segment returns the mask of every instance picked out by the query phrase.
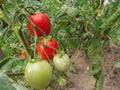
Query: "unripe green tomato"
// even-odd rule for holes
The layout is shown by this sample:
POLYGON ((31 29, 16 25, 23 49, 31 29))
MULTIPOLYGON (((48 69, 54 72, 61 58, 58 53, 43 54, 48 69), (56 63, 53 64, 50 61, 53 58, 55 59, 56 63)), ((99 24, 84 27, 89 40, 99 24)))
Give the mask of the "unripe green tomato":
POLYGON ((61 86, 65 86, 67 83, 66 79, 63 77, 59 77, 58 80, 58 84, 61 86))
POLYGON ((37 62, 28 62, 26 67, 25 70, 25 78, 29 85, 34 88, 37 89, 43 89, 47 87, 50 82, 52 78, 53 73, 52 72, 52 68, 48 62, 46 61, 39 61, 37 62))
POLYGON ((64 56, 59 57, 59 55, 55 55, 53 59, 53 64, 56 70, 60 71, 61 72, 65 72, 69 70, 70 64, 70 60, 67 54, 62 55, 64 56))
POLYGON ((4 4, 7 0, 0 0, 0 5, 4 4))

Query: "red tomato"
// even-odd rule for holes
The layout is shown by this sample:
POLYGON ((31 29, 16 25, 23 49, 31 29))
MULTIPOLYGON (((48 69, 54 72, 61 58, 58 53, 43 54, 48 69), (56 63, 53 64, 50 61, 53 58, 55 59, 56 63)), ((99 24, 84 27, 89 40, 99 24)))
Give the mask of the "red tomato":
MULTIPOLYGON (((46 13, 38 13, 36 14, 30 15, 29 18, 32 22, 32 23, 42 30, 44 32, 45 32, 46 35, 49 35, 50 31, 50 29, 51 25, 50 20, 46 13)), ((35 36, 34 35, 34 29, 30 23, 28 23, 28 30, 30 31, 31 35, 35 36)), ((35 29, 38 36, 44 35, 43 34, 39 29, 35 29)))
POLYGON ((45 40, 45 38, 43 38, 42 40, 40 40, 40 42, 38 43, 37 48, 39 54, 40 54, 43 60, 48 60, 48 59, 51 59, 52 60, 55 54, 57 53, 58 45, 57 41, 55 39, 51 39, 51 40, 45 40), (48 54, 46 55, 46 54, 48 54), (47 57, 47 56, 49 56, 47 57), (49 57, 49 58, 48 58, 49 57))

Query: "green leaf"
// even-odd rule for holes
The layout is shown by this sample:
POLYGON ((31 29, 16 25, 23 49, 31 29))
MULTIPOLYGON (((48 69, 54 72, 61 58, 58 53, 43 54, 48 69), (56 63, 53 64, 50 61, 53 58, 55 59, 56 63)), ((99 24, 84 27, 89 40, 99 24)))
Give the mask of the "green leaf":
POLYGON ((15 61, 12 65, 11 69, 13 72, 23 70, 25 68, 26 64, 26 60, 22 59, 15 61))
POLYGON ((0 73, 0 90, 17 90, 15 88, 7 77, 0 73))
POLYGON ((117 28, 115 30, 111 35, 112 40, 115 44, 120 45, 120 23, 117 28))
POLYGON ((114 65, 115 67, 120 69, 120 59, 119 59, 115 61, 114 60, 114 65))
POLYGON ((3 59, 0 61, 0 69, 8 62, 11 57, 8 57, 3 59))
POLYGON ((101 71, 100 67, 99 69, 94 70, 88 73, 91 77, 92 76, 100 72, 101 71))
POLYGON ((17 71, 23 70, 25 68, 26 60, 22 59, 18 59, 14 57, 10 57, 6 58, 0 61, 0 71, 3 72, 10 70, 14 72, 17 71))
POLYGON ((13 84, 13 85, 16 89, 17 90, 28 90, 26 87, 20 84, 16 83, 13 84))
POLYGON ((102 90, 103 86, 102 87, 103 83, 103 76, 102 73, 96 83, 96 90, 102 90))

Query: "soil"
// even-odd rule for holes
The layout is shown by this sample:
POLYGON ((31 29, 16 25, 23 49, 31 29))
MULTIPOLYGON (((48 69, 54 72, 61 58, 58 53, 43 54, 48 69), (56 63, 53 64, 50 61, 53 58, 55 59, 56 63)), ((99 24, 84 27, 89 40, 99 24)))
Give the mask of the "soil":
POLYGON ((120 73, 114 66, 114 61, 120 59, 120 49, 113 44, 110 44, 108 48, 103 52, 103 61, 102 59, 103 71, 104 79, 103 86, 103 90, 120 90, 120 73))
POLYGON ((88 74, 91 70, 90 61, 88 57, 86 55, 84 51, 76 50, 73 55, 71 59, 72 62, 74 62, 74 66, 77 72, 76 73, 68 72, 67 73, 68 78, 73 82, 73 86, 71 87, 67 87, 63 90, 95 90, 95 81, 94 77, 88 75, 88 74))
MULTIPOLYGON (((74 64, 75 69, 76 67, 77 73, 68 72, 66 73, 68 77, 73 83, 73 85, 71 86, 69 85, 63 89, 61 90, 96 90, 95 87, 95 82, 96 82, 94 78, 94 77, 88 75, 89 72, 91 71, 90 60, 86 55, 84 51, 76 50, 73 54, 71 60, 74 64)), ((103 84, 103 89, 101 90, 120 90, 120 73, 114 66, 114 61, 120 59, 120 49, 113 44, 111 44, 103 51, 102 56, 103 60, 102 60, 104 81, 103 84)))

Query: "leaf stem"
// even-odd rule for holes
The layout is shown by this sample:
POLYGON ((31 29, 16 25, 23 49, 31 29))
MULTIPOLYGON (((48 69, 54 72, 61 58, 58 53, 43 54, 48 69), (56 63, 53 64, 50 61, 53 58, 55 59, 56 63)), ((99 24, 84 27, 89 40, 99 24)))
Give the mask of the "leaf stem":
POLYGON ((37 43, 38 37, 35 29, 34 27, 34 32, 35 36, 34 41, 35 39, 34 51, 34 59, 38 58, 37 57, 36 53, 37 47, 37 43))

